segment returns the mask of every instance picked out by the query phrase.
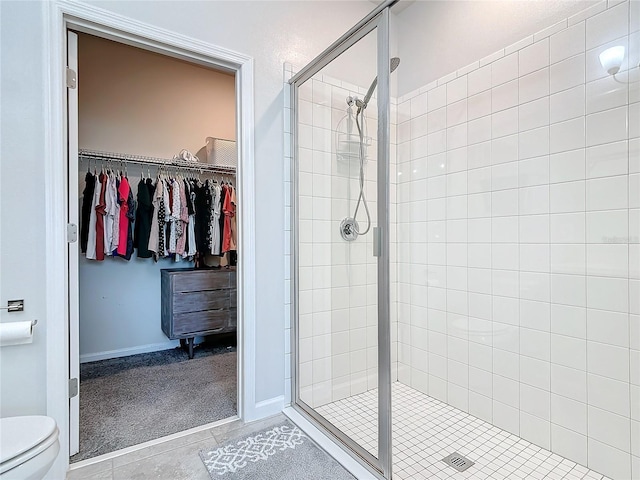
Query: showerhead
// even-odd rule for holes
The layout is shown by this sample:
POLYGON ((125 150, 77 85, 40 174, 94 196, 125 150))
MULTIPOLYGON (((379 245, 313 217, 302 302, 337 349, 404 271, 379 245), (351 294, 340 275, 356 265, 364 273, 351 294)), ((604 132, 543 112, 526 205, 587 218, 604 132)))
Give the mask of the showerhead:
MULTIPOLYGON (((362 102, 362 106, 359 108, 366 108, 375 89, 377 85, 377 75, 373 81, 364 98, 362 102)), ((390 61, 390 73, 393 73, 398 67, 400 63, 400 57, 393 57, 390 61)))
POLYGON ((398 57, 392 57, 390 61, 390 73, 393 73, 398 67, 400 63, 400 58, 398 57))

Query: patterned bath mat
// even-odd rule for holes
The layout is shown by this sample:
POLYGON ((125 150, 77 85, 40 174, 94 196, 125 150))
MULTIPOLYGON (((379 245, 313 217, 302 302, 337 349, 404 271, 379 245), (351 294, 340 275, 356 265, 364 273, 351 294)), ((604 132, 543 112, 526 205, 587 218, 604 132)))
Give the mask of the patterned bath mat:
POLYGON ((355 478, 336 461, 320 448, 296 426, 288 421, 282 424, 229 442, 210 451, 200 451, 200 456, 213 480, 276 480, 335 480, 354 480, 355 478))

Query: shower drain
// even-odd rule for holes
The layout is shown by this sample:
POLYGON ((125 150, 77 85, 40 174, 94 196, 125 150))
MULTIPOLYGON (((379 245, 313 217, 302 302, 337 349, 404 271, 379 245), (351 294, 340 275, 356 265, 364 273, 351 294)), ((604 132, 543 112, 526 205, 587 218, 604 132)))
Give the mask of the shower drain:
POLYGON ((443 459, 444 462, 450 466, 461 472, 464 471, 473 465, 474 463, 458 453, 454 452, 443 459))

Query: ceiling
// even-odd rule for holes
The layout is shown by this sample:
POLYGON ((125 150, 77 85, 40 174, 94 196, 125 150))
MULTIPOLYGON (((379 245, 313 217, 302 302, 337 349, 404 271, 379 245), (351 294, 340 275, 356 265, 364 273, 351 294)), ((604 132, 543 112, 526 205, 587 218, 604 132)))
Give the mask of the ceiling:
MULTIPOLYGON (((412 4, 417 0, 401 0, 391 8, 391 12, 395 14, 399 14, 412 4)), ((376 5, 383 3, 383 0, 368 0, 372 3, 376 5)))

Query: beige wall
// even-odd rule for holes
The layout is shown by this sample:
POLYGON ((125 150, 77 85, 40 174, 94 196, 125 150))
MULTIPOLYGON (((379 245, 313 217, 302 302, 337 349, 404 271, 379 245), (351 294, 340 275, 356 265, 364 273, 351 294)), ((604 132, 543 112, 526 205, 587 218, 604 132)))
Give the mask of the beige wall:
POLYGON ((235 75, 220 72, 147 51, 80 33, 79 48, 79 140, 81 148, 168 158, 185 148, 195 154, 204 146, 206 137, 211 136, 235 140, 235 75))

